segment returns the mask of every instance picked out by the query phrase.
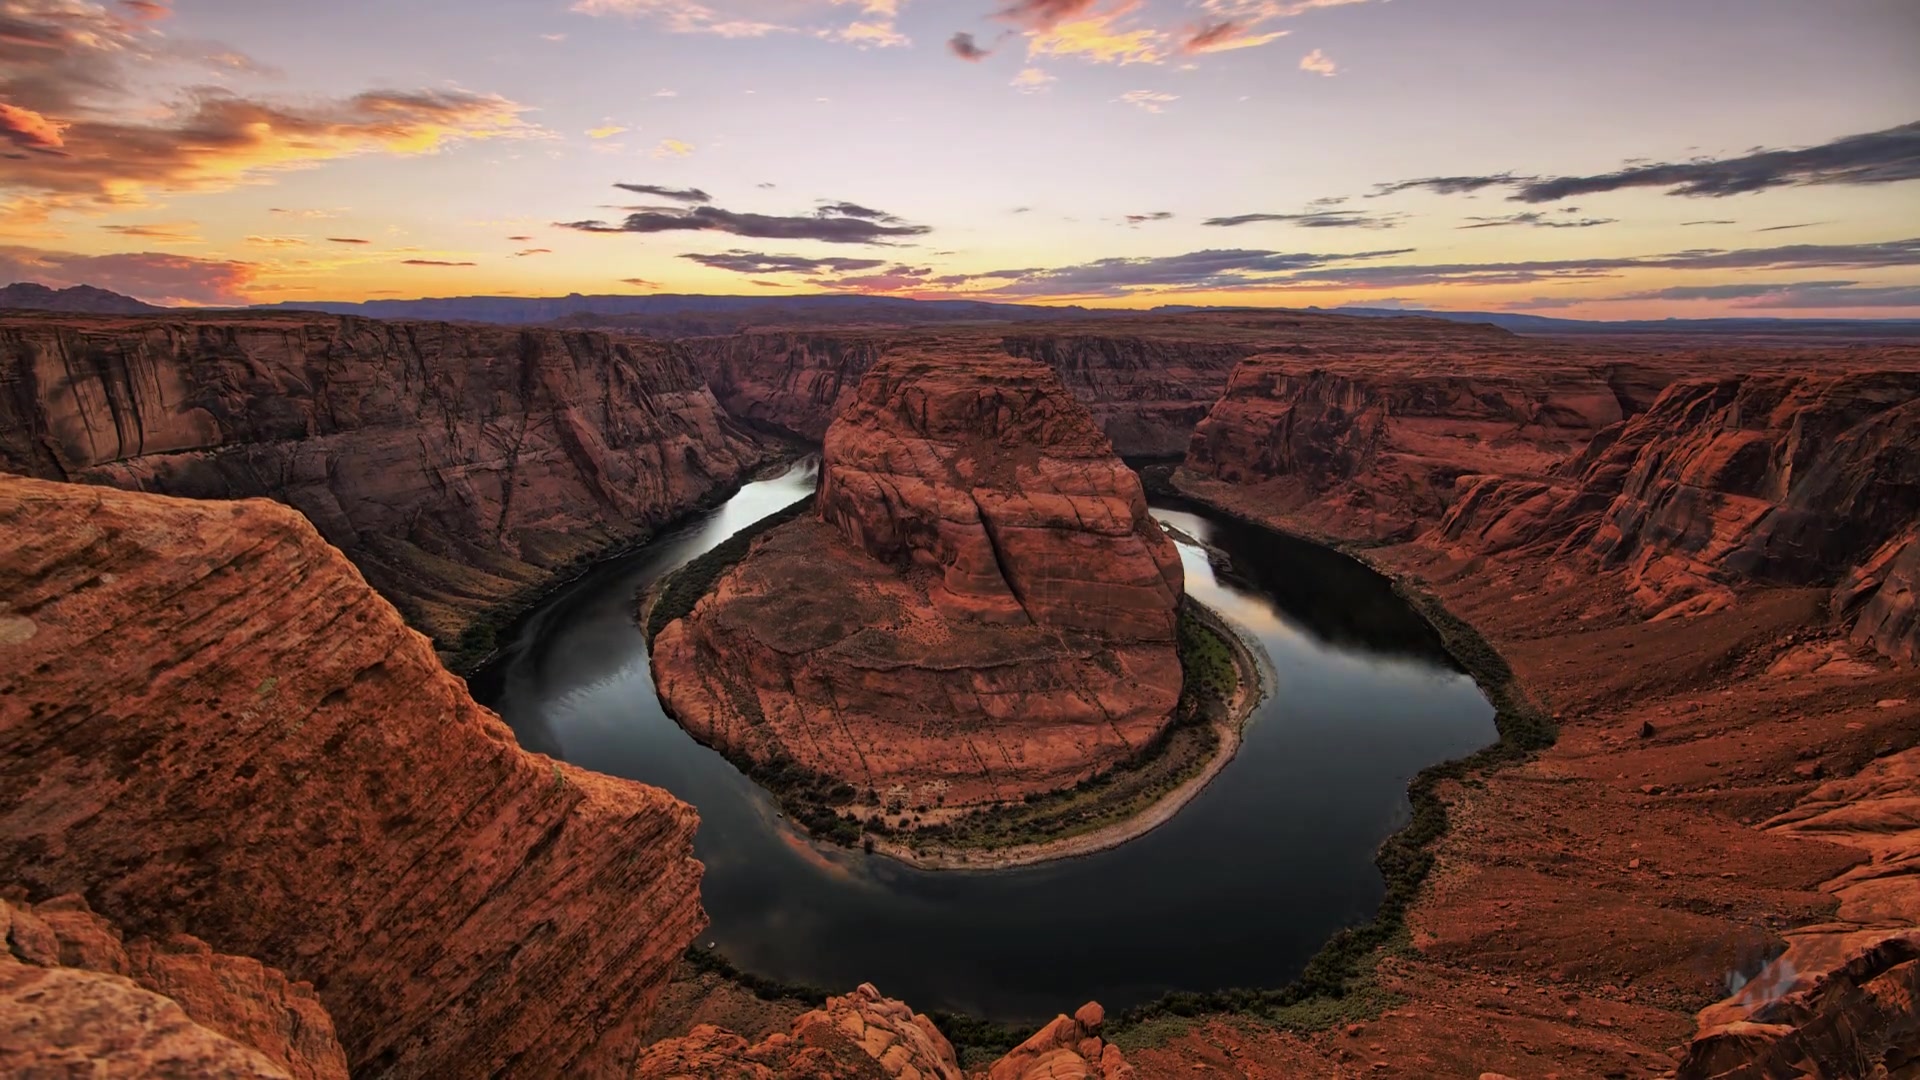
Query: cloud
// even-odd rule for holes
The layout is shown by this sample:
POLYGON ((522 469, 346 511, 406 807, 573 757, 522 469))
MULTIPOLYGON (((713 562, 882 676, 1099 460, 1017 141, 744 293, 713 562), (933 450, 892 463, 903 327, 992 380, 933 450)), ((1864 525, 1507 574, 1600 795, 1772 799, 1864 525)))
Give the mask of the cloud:
POLYGON ((694 145, 678 139, 668 138, 660 141, 652 151, 652 156, 657 159, 672 158, 684 158, 690 156, 696 148, 694 145))
POLYGON ((1458 225, 1458 229, 1478 229, 1513 226, 1527 226, 1541 228, 1586 228, 1616 223, 1617 219, 1601 218, 1555 218, 1541 212, 1522 212, 1503 216, 1471 216, 1467 219, 1474 224, 1458 225))
POLYGON ((1158 211, 1147 213, 1126 215, 1124 219, 1127 224, 1135 226, 1143 223, 1168 220, 1174 217, 1173 213, 1165 211, 1158 211))
POLYGON ((679 95, 677 91, 669 88, 662 88, 654 92, 653 97, 662 99, 677 98, 679 95))
POLYGON ((861 17, 844 27, 823 32, 817 35, 827 39, 851 44, 861 49, 872 48, 905 47, 911 44, 911 39, 897 30, 896 22, 903 0, 830 0, 835 7, 857 4, 861 9, 861 17))
POLYGON ((1164 105, 1177 100, 1179 96, 1156 91, 1134 90, 1123 94, 1114 101, 1132 105, 1146 112, 1156 114, 1164 112, 1164 105))
POLYGON ((306 219, 320 219, 335 218, 341 216, 341 211, 333 210, 276 208, 269 208, 269 213, 278 216, 294 217, 306 219))
POLYGON ((1602 296, 1541 297, 1513 307, 1533 309, 1564 308, 1587 304, 1603 304, 1623 302, 1726 302, 1733 308, 1763 310, 1920 308, 1920 285, 1862 286, 1849 279, 1776 283, 1730 284, 1673 287, 1602 296))
POLYGON ((260 267, 254 263, 151 252, 92 255, 18 247, 0 246, 0 281, 33 281, 57 288, 88 284, 118 292, 152 303, 171 305, 242 305, 260 267))
POLYGON ((712 268, 743 274, 803 273, 816 275, 827 272, 844 273, 868 270, 886 265, 886 260, 849 258, 811 258, 787 255, 772 255, 735 249, 715 254, 695 253, 683 254, 678 257, 712 268))
POLYGON ((1828 222, 1804 222, 1792 224, 1778 225, 1756 229, 1755 232, 1769 232, 1794 230, 1826 224, 1828 222))
POLYGON ((308 246, 305 237, 277 235, 247 235, 244 240, 248 245, 267 247, 287 247, 308 246))
POLYGON ((646 279, 633 277, 619 279, 621 283, 636 287, 645 288, 657 289, 661 287, 659 283, 646 279))
POLYGON ((660 25, 670 32, 710 34, 727 38, 751 38, 794 29, 788 26, 750 18, 731 17, 695 0, 577 0, 570 8, 573 12, 596 16, 616 15, 647 19, 660 25))
POLYGON ((543 254, 548 254, 552 253, 551 249, 543 248, 530 248, 518 251, 513 254, 513 257, 524 257, 543 254))
MULTIPOLYGON (((1583 195, 1637 188, 1660 188, 1670 195, 1694 197, 1723 197, 1792 186, 1865 185, 1920 180, 1920 121, 1872 133, 1845 136, 1817 146, 1795 149, 1761 149, 1736 157, 1698 159, 1676 163, 1638 163, 1607 173, 1577 177, 1518 176, 1510 172, 1476 177, 1433 177, 1376 186, 1375 195, 1385 195, 1422 187, 1440 194, 1456 194, 1499 186, 1514 188, 1508 200, 1526 203, 1546 203, 1583 195)), ((1733 224, 1719 221, 1687 224, 1733 224)))
POLYGON ((903 238, 925 235, 933 230, 927 226, 907 223, 890 214, 849 203, 829 203, 811 214, 782 216, 731 211, 708 205, 685 208, 656 208, 633 213, 617 224, 595 220, 555 223, 560 227, 595 233, 658 233, 676 231, 708 231, 764 239, 805 239, 831 243, 885 245, 903 238))
POLYGON ((1051 84, 1057 81, 1056 77, 1036 67, 1025 67, 1008 83, 1022 93, 1036 93, 1048 89, 1051 84))
POLYGON ((434 267, 469 267, 476 266, 476 262, 466 261, 452 261, 417 258, 402 260, 402 265, 434 267))
POLYGON ((365 238, 342 237, 327 237, 326 240, 331 243, 350 245, 365 245, 370 244, 373 242, 365 238))
MULTIPOLYGON (((1203 225, 1215 227, 1236 227, 1248 224, 1272 222, 1285 223, 1311 228, 1352 228, 1379 229, 1394 228, 1403 219, 1403 215, 1395 214, 1375 215, 1360 211, 1310 210, 1300 213, 1255 213, 1209 218, 1203 221, 1203 225)), ((1343 200, 1317 200, 1311 205, 1332 206, 1343 200)))
POLYGON ((712 202, 712 197, 706 192, 697 188, 675 188, 646 184, 624 183, 614 183, 614 187, 635 193, 646 194, 683 202, 702 204, 712 202))
POLYGON ((57 150, 64 146, 62 133, 71 125, 53 120, 32 110, 0 102, 0 139, 27 150, 57 150))
POLYGON ((1077 57, 1091 62, 1113 64, 1162 63, 1174 48, 1169 33, 1150 27, 1129 25, 1144 5, 1138 0, 1119 0, 1103 10, 1095 10, 1094 0, 1021 0, 998 13, 996 17, 1020 27, 1028 41, 1028 56, 1077 57))
POLYGON ((568 35, 562 32, 556 33, 543 33, 539 35, 540 39, 552 43, 558 43, 563 42, 567 39, 568 35))
POLYGON ((1163 257, 1118 257, 1058 268, 995 271, 987 274, 951 275, 933 280, 934 284, 956 285, 983 279, 998 279, 1007 282, 984 291, 985 296, 1086 296, 1117 297, 1144 290, 1224 290, 1263 284, 1277 276, 1335 263, 1372 260, 1407 253, 1408 249, 1340 254, 1286 253, 1265 250, 1217 249, 1163 257))
POLYGON ((1326 56, 1322 50, 1316 48, 1302 58, 1298 66, 1301 71, 1318 74, 1327 77, 1331 77, 1337 74, 1338 66, 1332 59, 1326 56))
POLYGON ((1713 220, 1700 220, 1681 222, 1681 226, 1714 226, 1735 225, 1739 222, 1732 220, 1717 219, 1713 220))
POLYGON ((584 132, 590 139, 603 140, 627 132, 628 128, 615 124, 607 124, 588 129, 584 132))
POLYGON ((219 190, 278 172, 361 154, 428 154, 459 142, 533 134, 520 105, 501 97, 455 89, 370 90, 344 98, 279 101, 245 96, 207 85, 170 86, 170 78, 181 64, 232 70, 240 57, 224 47, 198 45, 165 37, 145 18, 133 19, 84 0, 9 0, 0 7, 0 143, 18 150, 0 154, 0 188, 31 194, 60 208, 141 204, 149 193, 219 190))
POLYGON ((792 288, 792 284, 766 280, 755 279, 750 282, 751 284, 764 287, 779 288, 792 288))
POLYGON ((1233 19, 1228 19, 1205 24, 1193 29, 1180 43, 1180 51, 1189 54, 1220 52, 1260 46, 1287 35, 1287 30, 1253 33, 1249 22, 1233 19))
POLYGON ((947 46, 950 52, 960 59, 977 62, 992 54, 992 50, 978 45, 973 34, 965 32, 957 32, 949 39, 947 46))
POLYGON ((177 223, 111 224, 99 226, 104 230, 126 237, 154 240, 166 243, 197 244, 204 242, 198 234, 196 222, 178 222, 177 223))

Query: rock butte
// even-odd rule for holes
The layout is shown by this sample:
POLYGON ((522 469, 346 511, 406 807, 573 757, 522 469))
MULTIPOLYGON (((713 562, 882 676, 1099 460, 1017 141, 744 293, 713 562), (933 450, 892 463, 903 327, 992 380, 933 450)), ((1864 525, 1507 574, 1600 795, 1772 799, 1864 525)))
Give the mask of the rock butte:
MULTIPOLYGON (((1912 402, 1920 349, 1881 341, 1521 338, 1480 327, 1296 313, 1223 313, 1068 324, 814 331, 797 353, 785 331, 644 347, 586 335, 585 385, 618 370, 604 408, 520 409, 554 384, 545 367, 577 335, 303 316, 0 317, 0 446, 5 468, 135 487, 233 462, 243 446, 277 464, 244 487, 300 506, 310 452, 378 437, 336 406, 355 379, 395 383, 400 415, 464 416, 426 446, 492 461, 490 417, 578 418, 589 433, 651 394, 677 394, 705 434, 675 445, 719 486, 757 453, 748 426, 823 435, 872 366, 914 349, 1014 352, 1052 365, 1125 453, 1192 445, 1175 485, 1230 512, 1339 543, 1422 586, 1482 631, 1561 725, 1560 742, 1523 764, 1442 788, 1450 824, 1407 920, 1414 949, 1380 960, 1378 980, 1400 1003, 1322 1032, 1297 1035, 1219 1016, 1127 1055, 1140 1076, 1851 1076, 1920 1058, 1914 999, 1920 679, 1916 677, 1912 402), (1726 985, 1784 947, 1786 957, 1725 1002, 1726 985), (450 368, 421 339, 470 342, 450 368), (737 421, 703 405, 695 365, 737 421), (272 427, 282 400, 311 432, 272 427), (395 351, 379 363, 351 352, 362 342, 395 351), (210 444, 196 407, 224 425, 210 444)), ((800 1062, 828 1076, 946 1076, 953 1059, 910 1009, 865 988, 805 1017, 739 1036, 704 1027, 641 1047, 648 1002, 699 923, 688 810, 662 795, 526 755, 308 525, 262 502, 211 505, 6 479, 0 494, 0 876, 9 950, 0 960, 0 1023, 67 1032, 25 1065, 60 1067, 107 1041, 123 1076, 174 1068, 251 1075, 430 1074, 452 1059, 531 1076, 587 1071, 774 1076, 800 1062)), ((432 554, 433 602, 408 614, 457 621, 554 568, 493 530, 500 518, 618 541, 626 513, 575 496, 649 454, 613 425, 608 459, 592 440, 561 439, 560 497, 529 520, 481 481, 467 513, 460 457, 396 458, 425 531, 394 530, 381 485, 344 484, 361 567, 404 606, 413 594, 374 557, 393 536, 432 554), (448 582, 495 557, 519 569, 461 592, 448 582)), ((993 1078, 1116 1074, 1083 1009, 987 1070, 993 1078)), ((703 481, 633 505, 664 514, 703 481)), ((682 474, 663 456, 635 485, 682 474)), ((953 599, 980 600, 961 573, 953 599)))
POLYGON ((655 638, 654 661, 659 692, 682 724, 705 743, 758 762, 789 760, 892 802, 952 808, 1061 788, 1132 757, 1166 726, 1182 687, 1175 626, 1183 585, 1177 550, 1149 515, 1138 478, 1113 456, 1109 442, 1047 367, 1000 353, 901 354, 880 360, 826 436, 817 514, 774 529, 690 613, 655 638))
POLYGON ((170 314, 163 318, 0 315, 0 470, 199 498, 272 497, 301 511, 416 626, 450 651, 475 617, 548 579, 578 560, 638 538, 733 484, 766 453, 719 408, 698 372, 656 342, 616 342, 605 334, 304 315, 170 314))

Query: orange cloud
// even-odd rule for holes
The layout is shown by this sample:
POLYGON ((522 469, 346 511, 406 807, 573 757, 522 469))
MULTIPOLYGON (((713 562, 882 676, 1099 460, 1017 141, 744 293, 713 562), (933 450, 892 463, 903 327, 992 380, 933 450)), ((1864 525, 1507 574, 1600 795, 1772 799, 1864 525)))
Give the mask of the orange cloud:
POLYGON ((0 246, 0 279, 36 282, 57 288, 86 284, 129 295, 152 304, 224 305, 245 303, 261 267, 254 263, 151 252, 89 255, 16 246, 0 246))
POLYGON ((1192 31, 1181 44, 1181 51, 1190 54, 1221 52, 1263 45, 1286 35, 1288 31, 1274 31, 1263 33, 1254 33, 1248 21, 1226 20, 1200 27, 1192 31))
POLYGON ((1170 35, 1152 28, 1123 26, 1141 7, 1139 0, 1128 0, 1104 11, 1087 10, 1084 14, 1042 24, 1028 32, 1028 56, 1074 56, 1100 63, 1161 63, 1170 51, 1170 35))
POLYGON ((0 154, 0 194, 33 195, 57 207, 138 205, 151 193, 217 190, 286 170, 366 153, 426 154, 460 141, 532 134, 537 130, 522 119, 523 107, 498 96, 448 89, 364 92, 341 100, 291 103, 248 98, 215 88, 153 86, 154 73, 187 58, 230 68, 247 60, 227 51, 169 40, 149 24, 170 11, 168 5, 144 0, 119 5, 126 14, 75 0, 6 0, 0 3, 0 139, 31 152, 0 154), (138 98, 124 88, 142 85, 138 98), (180 103, 156 108, 155 100, 180 103))
POLYGON ((1338 69, 1337 64, 1320 50, 1316 48, 1302 58, 1299 64, 1300 70, 1328 77, 1336 75, 1338 69))
POLYGON ((55 121, 32 110, 0 102, 0 138, 25 148, 35 150, 55 150, 64 146, 62 133, 69 125, 55 121))

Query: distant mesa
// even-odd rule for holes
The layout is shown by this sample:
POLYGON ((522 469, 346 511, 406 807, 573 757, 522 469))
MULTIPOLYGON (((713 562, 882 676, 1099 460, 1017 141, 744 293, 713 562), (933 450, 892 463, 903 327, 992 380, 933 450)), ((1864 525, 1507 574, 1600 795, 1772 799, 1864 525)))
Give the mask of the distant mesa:
POLYGON ((653 647, 661 696, 690 733, 754 768, 819 776, 868 802, 933 819, 941 814, 1067 787, 1137 756, 1169 723, 1183 685, 1175 631, 1184 582, 1177 550, 1150 516, 1139 479, 1121 463, 1089 413, 1043 364, 984 350, 959 354, 909 351, 884 357, 865 375, 853 401, 827 432, 817 510, 771 530, 681 619, 663 628, 653 647))
POLYGON ((169 309, 146 303, 128 296, 87 285, 79 285, 58 289, 31 282, 17 282, 0 288, 0 309, 36 310, 62 313, 120 315, 158 313, 169 309))

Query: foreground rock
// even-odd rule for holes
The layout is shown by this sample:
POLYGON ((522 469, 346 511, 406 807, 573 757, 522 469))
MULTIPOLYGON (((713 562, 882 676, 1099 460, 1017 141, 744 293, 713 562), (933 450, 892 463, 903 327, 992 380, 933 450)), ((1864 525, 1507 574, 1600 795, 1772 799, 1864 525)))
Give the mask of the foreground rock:
POLYGON ((16 1076, 67 1074, 132 1077, 206 1075, 345 1080, 347 1065, 330 1018, 308 984, 289 982, 281 973, 254 960, 218 954, 196 938, 178 934, 164 942, 123 938, 118 930, 90 911, 82 897, 68 896, 31 906, 15 898, 0 899, 0 938, 8 946, 0 955, 0 1072, 16 1076))
MULTIPOLYGON (((421 629, 450 653, 477 616, 605 548, 633 540, 736 482, 763 451, 722 412, 698 372, 660 345, 616 343, 604 334, 294 315, 183 314, 164 318, 0 315, 0 470, 198 498, 269 497, 297 508, 421 629)), ((486 651, 485 627, 466 643, 469 660, 486 651)))
MULTIPOLYGON (((675 960, 702 926, 692 810, 658 790, 589 773, 520 750, 508 729, 438 665, 428 645, 299 514, 269 501, 200 502, 15 478, 0 481, 0 791, 0 881, 17 882, 36 898, 79 893, 124 932, 164 943, 189 933, 220 953, 254 958, 316 988, 355 1072, 394 1076, 575 1075, 631 1058, 634 1040, 675 960)), ((233 1035, 199 1013, 192 993, 164 988, 200 1023, 233 1035)))
MULTIPOLYGON (((776 1031, 756 1043, 712 1025, 700 1025, 684 1037, 662 1041, 649 1049, 638 1065, 636 1080, 690 1080, 718 1077, 759 1080, 805 1077, 821 1080, 961 1080, 964 1073, 951 1045, 927 1017, 867 984, 796 1019, 788 1031, 776 1031)), ((992 1080, 1124 1080, 1134 1075, 1118 1048, 1101 1038, 1104 1014, 1099 1004, 1088 1003, 1071 1017, 1059 1016, 1018 1047, 977 1074, 992 1080)))
POLYGON ((1000 354, 890 355, 872 370, 826 440, 818 514, 772 530, 685 618, 667 627, 653 644, 656 679, 664 699, 695 737, 762 766, 790 762, 895 806, 927 810, 1009 800, 1065 786, 1136 755, 1166 726, 1182 687, 1175 623, 1183 586, 1177 551, 1149 515, 1138 479, 1113 456, 1105 438, 1046 368, 1000 354))

